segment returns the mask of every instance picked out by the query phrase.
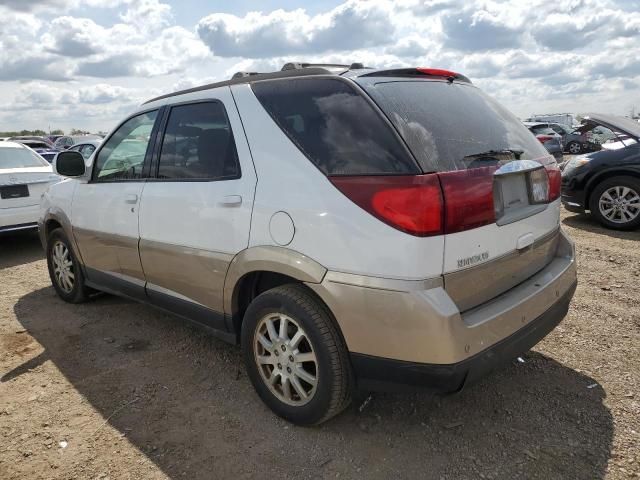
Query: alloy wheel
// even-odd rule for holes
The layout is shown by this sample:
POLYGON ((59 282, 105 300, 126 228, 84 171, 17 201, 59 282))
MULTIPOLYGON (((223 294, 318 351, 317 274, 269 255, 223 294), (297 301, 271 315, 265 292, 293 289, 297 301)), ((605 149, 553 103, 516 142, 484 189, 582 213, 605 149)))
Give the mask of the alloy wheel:
POLYGON ((54 244, 52 248, 52 259, 55 278, 58 285, 64 292, 69 293, 73 290, 75 281, 73 263, 70 252, 66 244, 58 240, 54 244))
POLYGON ((601 214, 608 220, 614 223, 625 224, 635 220, 640 214, 640 196, 634 189, 624 186, 613 186, 601 194, 599 201, 599 209, 601 214))
POLYGON ((581 146, 577 143, 571 143, 569 146, 569 152, 573 154, 577 154, 580 153, 581 149, 581 146))
POLYGON ((309 338, 298 322, 288 316, 281 313, 274 313, 265 316, 259 322, 254 334, 254 358, 262 379, 271 391, 280 401, 293 406, 301 406, 309 402, 314 396, 318 382, 318 361, 309 338))

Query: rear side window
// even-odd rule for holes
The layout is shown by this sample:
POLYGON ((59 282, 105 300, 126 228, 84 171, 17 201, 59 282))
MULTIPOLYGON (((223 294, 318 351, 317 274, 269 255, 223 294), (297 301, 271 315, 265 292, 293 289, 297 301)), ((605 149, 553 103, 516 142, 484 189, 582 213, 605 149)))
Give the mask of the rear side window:
POLYGON ((239 163, 232 131, 223 104, 218 101, 172 106, 163 139, 159 163, 158 179, 210 180, 238 178, 240 173, 239 163))
POLYGON ((414 174, 419 172, 417 165, 390 127, 364 97, 344 81, 333 79, 293 79, 281 81, 259 82, 252 85, 253 91, 263 106, 279 126, 307 157, 326 175, 405 174, 414 174))
POLYGON ((418 80, 396 81, 381 81, 374 78, 360 78, 359 82, 391 120, 407 143, 424 172, 450 171, 489 166, 498 162, 516 159, 536 159, 549 155, 543 146, 517 118, 497 102, 477 88, 466 83, 418 80))

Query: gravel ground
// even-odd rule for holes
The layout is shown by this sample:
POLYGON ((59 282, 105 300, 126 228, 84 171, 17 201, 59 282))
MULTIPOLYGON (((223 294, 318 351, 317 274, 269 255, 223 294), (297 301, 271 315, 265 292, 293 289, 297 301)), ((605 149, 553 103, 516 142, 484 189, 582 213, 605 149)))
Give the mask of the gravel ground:
POLYGON ((274 477, 279 478, 404 478, 473 479, 479 478, 608 479, 640 478, 640 232, 620 233, 604 230, 587 217, 565 213, 562 223, 577 243, 580 284, 567 319, 521 362, 516 362, 457 395, 441 397, 428 394, 361 394, 348 411, 318 428, 296 428, 275 417, 260 403, 243 371, 239 350, 152 308, 106 295, 78 307, 59 301, 50 285, 41 249, 34 234, 0 237, 0 479, 127 479, 158 478, 189 479, 274 477))

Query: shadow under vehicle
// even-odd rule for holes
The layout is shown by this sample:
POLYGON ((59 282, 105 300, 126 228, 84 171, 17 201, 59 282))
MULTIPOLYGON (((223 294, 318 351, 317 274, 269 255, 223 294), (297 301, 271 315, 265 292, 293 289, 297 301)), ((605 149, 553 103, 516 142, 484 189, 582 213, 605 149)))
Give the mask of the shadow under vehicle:
MULTIPOLYGON (((2 376, 0 385, 10 388, 13 382, 49 360, 89 404, 115 429, 171 479, 209 479, 215 474, 219 478, 254 478, 257 471, 273 473, 282 478, 346 477, 351 478, 480 478, 481 474, 487 478, 604 478, 612 446, 613 417, 603 402, 606 392, 600 387, 586 388, 595 383, 592 378, 539 353, 530 352, 517 362, 457 395, 441 396, 425 393, 375 395, 366 404, 361 397, 354 406, 333 421, 312 429, 287 426, 272 415, 251 391, 251 384, 242 371, 239 350, 149 307, 105 294, 84 305, 70 305, 56 298, 53 288, 42 288, 19 298, 14 309, 18 322, 40 345, 43 353, 25 360, 2 376)), ((75 442, 85 442, 95 429, 87 427, 76 432, 75 442)))

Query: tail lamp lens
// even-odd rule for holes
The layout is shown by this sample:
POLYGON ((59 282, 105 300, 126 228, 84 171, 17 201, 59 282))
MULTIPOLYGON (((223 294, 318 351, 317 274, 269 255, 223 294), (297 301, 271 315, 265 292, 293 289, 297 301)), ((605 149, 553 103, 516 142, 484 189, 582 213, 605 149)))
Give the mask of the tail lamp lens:
MULTIPOLYGON (((423 237, 460 232, 495 223, 496 219, 496 211, 501 203, 499 190, 494 200, 494 173, 497 167, 491 166, 464 170, 419 175, 385 176, 329 176, 330 180, 345 196, 372 215, 394 228, 412 235, 423 237)), ((531 172, 529 177, 531 201, 535 203, 546 203, 557 199, 560 194, 560 171, 555 162, 531 172)))
POLYGON ((494 173, 497 167, 491 166, 457 171, 445 172, 439 174, 444 194, 445 204, 445 233, 453 233, 468 230, 496 222, 496 216, 493 193, 494 173))
POLYGON ((528 174, 531 202, 536 204, 545 203, 548 201, 549 191, 549 178, 547 174, 546 169, 542 167, 532 171, 528 174))
POLYGON ((413 235, 422 237, 442 234, 443 218, 443 202, 441 189, 437 174, 398 176, 337 176, 329 177, 332 183, 347 197, 366 211, 393 227, 397 229, 413 235))
POLYGON ((554 163, 545 165, 545 169, 548 176, 549 184, 548 202, 552 202, 560 197, 561 191, 561 171, 556 163, 554 163))

